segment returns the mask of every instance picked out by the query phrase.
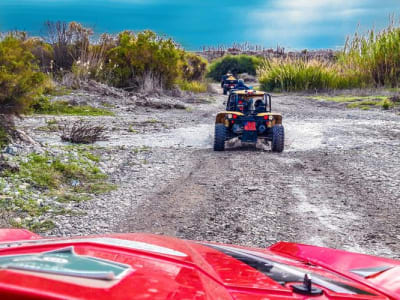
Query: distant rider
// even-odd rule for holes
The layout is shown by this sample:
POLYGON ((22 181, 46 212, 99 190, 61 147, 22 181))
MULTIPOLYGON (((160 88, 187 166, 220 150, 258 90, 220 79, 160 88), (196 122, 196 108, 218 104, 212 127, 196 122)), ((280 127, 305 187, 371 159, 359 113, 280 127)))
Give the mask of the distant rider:
POLYGON ((237 90, 249 90, 250 88, 244 84, 244 83, 243 79, 239 79, 237 84, 236 85, 234 89, 237 90))
POLYGON ((221 83, 221 87, 222 89, 226 81, 229 77, 233 77, 232 73, 229 71, 224 75, 222 76, 221 83))

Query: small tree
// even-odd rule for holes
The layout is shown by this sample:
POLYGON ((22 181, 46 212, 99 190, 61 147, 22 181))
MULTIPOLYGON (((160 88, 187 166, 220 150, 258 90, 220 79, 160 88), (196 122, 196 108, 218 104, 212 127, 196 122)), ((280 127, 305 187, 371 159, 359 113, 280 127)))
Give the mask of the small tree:
POLYGON ((6 132, 11 133, 13 124, 13 116, 18 116, 26 111, 34 97, 41 93, 43 87, 47 76, 40 72, 35 58, 29 48, 29 43, 12 35, 7 35, 0 43, 0 125, 6 132))

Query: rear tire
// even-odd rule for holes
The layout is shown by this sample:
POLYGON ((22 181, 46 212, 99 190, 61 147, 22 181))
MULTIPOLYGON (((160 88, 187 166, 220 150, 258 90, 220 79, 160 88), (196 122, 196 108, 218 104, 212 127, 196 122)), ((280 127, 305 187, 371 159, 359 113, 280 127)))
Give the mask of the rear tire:
POLYGON ((224 124, 216 124, 215 127, 214 146, 214 151, 224 151, 225 149, 226 131, 226 126, 225 128, 224 124))
POLYGON ((284 148, 284 127, 281 125, 275 125, 272 129, 272 137, 271 148, 272 152, 283 152, 284 148))

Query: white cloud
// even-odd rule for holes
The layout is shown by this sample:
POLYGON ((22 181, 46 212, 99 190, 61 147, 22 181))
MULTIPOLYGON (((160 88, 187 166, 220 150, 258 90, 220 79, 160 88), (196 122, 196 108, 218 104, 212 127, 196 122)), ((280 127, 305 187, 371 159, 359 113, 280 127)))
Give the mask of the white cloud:
POLYGON ((249 22, 251 25, 252 34, 256 34, 269 41, 275 37, 275 43, 284 44, 288 46, 292 44, 301 44, 305 39, 315 37, 319 35, 323 32, 327 35, 334 34, 341 30, 341 22, 353 22, 357 23, 361 17, 370 11, 369 0, 320 0, 316 1, 310 0, 271 0, 264 7, 253 12, 249 15, 249 22), (332 24, 336 24, 334 28, 332 24))

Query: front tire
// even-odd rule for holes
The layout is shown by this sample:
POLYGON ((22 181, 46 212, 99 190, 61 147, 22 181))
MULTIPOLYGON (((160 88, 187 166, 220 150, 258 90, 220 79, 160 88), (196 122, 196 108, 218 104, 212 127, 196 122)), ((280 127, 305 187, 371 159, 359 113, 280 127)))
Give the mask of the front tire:
POLYGON ((215 127, 214 146, 214 151, 224 151, 225 149, 226 131, 226 126, 225 128, 224 124, 216 124, 215 127))
POLYGON ((272 137, 271 148, 272 152, 283 152, 284 148, 284 127, 281 125, 275 125, 272 129, 272 137))

